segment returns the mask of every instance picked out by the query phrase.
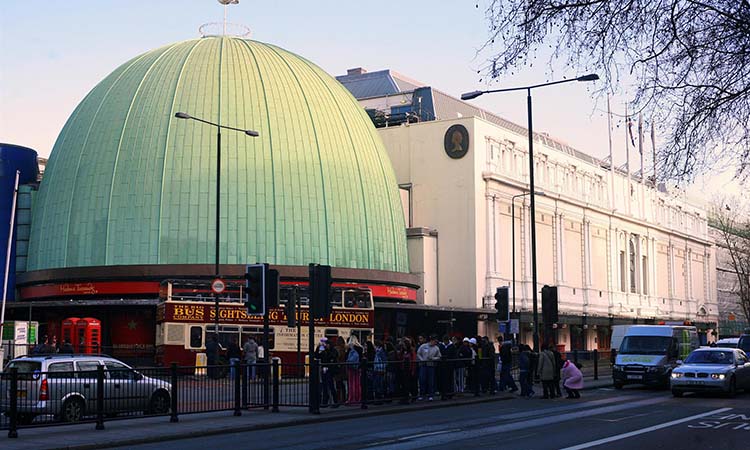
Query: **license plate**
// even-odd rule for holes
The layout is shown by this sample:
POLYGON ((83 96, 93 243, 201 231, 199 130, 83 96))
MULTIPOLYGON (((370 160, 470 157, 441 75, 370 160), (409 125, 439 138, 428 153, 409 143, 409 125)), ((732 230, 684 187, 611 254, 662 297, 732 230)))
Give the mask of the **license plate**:
POLYGON ((642 375, 627 375, 627 379, 637 380, 641 380, 642 379, 642 375))
POLYGON ((690 380, 692 381, 688 381, 687 384, 692 385, 702 385, 706 383, 703 381, 694 381, 690 380))

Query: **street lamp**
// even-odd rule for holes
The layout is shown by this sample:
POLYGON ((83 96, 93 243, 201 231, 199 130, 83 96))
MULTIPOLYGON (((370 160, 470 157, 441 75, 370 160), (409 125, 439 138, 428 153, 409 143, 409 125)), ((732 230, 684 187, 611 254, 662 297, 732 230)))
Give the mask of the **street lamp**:
MULTIPOLYGON (((217 172, 216 185, 215 232, 215 275, 218 279, 220 272, 220 184, 221 160, 221 128, 241 132, 250 137, 258 137, 259 133, 253 130, 243 129, 222 125, 199 118, 195 117, 183 112, 176 112, 175 117, 179 119, 184 119, 193 120, 217 127, 217 172)), ((215 295, 215 333, 218 339, 219 327, 219 294, 215 295)))
MULTIPOLYGON (((532 111, 532 104, 531 89, 575 81, 585 82, 586 81, 594 81, 599 79, 598 74, 588 74, 580 77, 523 87, 467 92, 461 95, 461 100, 470 100, 485 94, 523 90, 527 90, 528 141, 529 139, 529 192, 535 192, 534 177, 533 140, 532 111)), ((535 195, 530 195, 531 252, 532 272, 532 277, 533 319, 534 323, 533 340, 534 350, 539 351, 539 334, 537 280, 536 249, 535 195)))
MULTIPOLYGON (((515 315, 516 309, 516 281, 515 274, 516 276, 515 253, 515 210, 514 203, 515 199, 521 197, 526 196, 531 193, 527 191, 520 194, 515 195, 511 197, 512 209, 511 207, 512 215, 512 232, 511 236, 512 258, 512 294, 513 298, 512 303, 512 310, 515 315)), ((535 194, 537 196, 545 196, 545 193, 541 191, 536 191, 535 194)))

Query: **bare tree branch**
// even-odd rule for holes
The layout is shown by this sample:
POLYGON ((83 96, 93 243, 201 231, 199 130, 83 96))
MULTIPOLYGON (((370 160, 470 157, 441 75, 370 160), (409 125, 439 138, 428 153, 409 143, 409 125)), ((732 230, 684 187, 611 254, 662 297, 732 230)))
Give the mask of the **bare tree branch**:
POLYGON ((750 178, 750 1, 700 0, 489 0, 485 13, 489 27, 489 37, 479 52, 490 55, 480 71, 483 77, 498 78, 522 66, 532 66, 537 50, 548 46, 552 54, 549 64, 559 61, 583 71, 593 70, 599 73, 607 84, 599 93, 620 91, 621 74, 628 73, 639 81, 631 105, 638 111, 651 116, 666 139, 659 150, 658 163, 661 178, 691 179, 719 154, 737 161, 738 177, 750 178))

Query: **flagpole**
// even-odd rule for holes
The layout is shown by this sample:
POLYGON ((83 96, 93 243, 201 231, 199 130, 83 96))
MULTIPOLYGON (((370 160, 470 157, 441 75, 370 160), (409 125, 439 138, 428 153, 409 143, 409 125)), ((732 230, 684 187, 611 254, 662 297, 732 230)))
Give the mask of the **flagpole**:
MULTIPOLYGON (((13 241, 16 213, 16 208, 19 185, 20 177, 20 170, 16 170, 10 221, 7 250, 5 264, 5 271, 3 284, 2 305, 0 315, 0 350, 2 350, 2 343, 3 325, 5 321, 5 313, 8 288, 11 255, 12 253, 13 241)), ((3 363, 2 359, 0 357, 0 365, 3 363)), ((0 355, 4 352, 0 351, 0 355)))
POLYGON ((640 205, 640 212, 641 218, 645 218, 645 186, 644 182, 645 178, 644 167, 643 142, 643 129, 642 114, 643 113, 639 112, 638 134, 639 138, 638 145, 640 157, 640 190, 641 192, 639 201, 640 205))
POLYGON ((632 187, 631 184, 630 161, 630 145, 628 141, 628 135, 630 132, 631 123, 628 115, 627 104, 626 102, 625 107, 625 115, 626 127, 625 132, 626 154, 626 161, 627 181, 628 179, 627 187, 626 200, 627 210, 628 214, 631 214, 631 191, 632 187))
POLYGON ((654 189, 656 189, 657 181, 657 176, 656 153, 655 143, 654 122, 652 117, 651 124, 651 137, 652 147, 653 161, 653 165, 654 189))
POLYGON ((608 134, 609 153, 610 163, 610 184, 611 198, 610 205, 613 210, 615 209, 615 168, 613 155, 612 134, 612 128, 611 121, 612 117, 610 105, 610 99, 609 94, 607 94, 608 134))
POLYGON ((644 167, 643 144, 643 128, 642 115, 639 111, 639 119, 638 130, 639 142, 638 147, 639 145, 640 160, 641 182, 643 185, 644 179, 644 167))

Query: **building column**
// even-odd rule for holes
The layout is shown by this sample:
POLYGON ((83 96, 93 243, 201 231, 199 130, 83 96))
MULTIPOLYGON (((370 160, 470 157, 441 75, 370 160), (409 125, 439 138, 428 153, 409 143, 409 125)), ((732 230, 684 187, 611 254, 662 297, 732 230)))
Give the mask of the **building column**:
POLYGON ((565 284, 565 268, 566 262, 564 240, 565 231, 564 222, 564 215, 561 213, 555 216, 555 220, 557 233, 557 250, 558 256, 556 259, 558 267, 556 268, 558 276, 557 284, 565 284))

